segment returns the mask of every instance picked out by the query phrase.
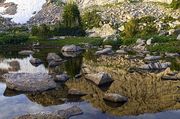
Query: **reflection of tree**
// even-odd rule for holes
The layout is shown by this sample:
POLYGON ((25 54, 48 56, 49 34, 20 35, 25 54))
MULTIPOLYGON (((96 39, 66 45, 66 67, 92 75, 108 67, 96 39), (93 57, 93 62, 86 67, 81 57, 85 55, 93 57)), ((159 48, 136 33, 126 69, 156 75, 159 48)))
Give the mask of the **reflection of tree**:
MULTIPOLYGON (((94 85, 82 78, 81 80, 70 80, 67 85, 70 87, 79 89, 90 94, 84 97, 83 98, 88 101, 95 107, 103 111, 104 112, 110 113, 116 115, 137 115, 143 113, 153 112, 157 112, 170 109, 180 109, 180 104, 175 102, 177 101, 176 100, 180 95, 177 91, 177 86, 180 85, 180 82, 162 81, 158 75, 157 74, 149 73, 140 74, 138 73, 128 73, 126 68, 128 67, 126 66, 119 66, 121 65, 117 59, 111 60, 106 66, 107 62, 107 60, 103 60, 99 59, 97 63, 91 62, 86 62, 86 59, 84 62, 86 66, 94 71, 98 72, 103 71, 110 73, 115 81, 114 81, 110 87, 106 92, 115 93, 121 94, 128 97, 129 101, 125 104, 120 107, 114 108, 110 106, 107 105, 103 100, 103 96, 105 92, 104 92, 94 85)), ((123 62, 121 60, 122 64, 128 64, 128 60, 123 62)))
POLYGON ((80 57, 77 57, 70 59, 66 62, 65 61, 64 67, 65 65, 65 70, 67 73, 69 75, 73 77, 78 74, 79 74, 81 69, 82 63, 82 56, 78 56, 80 57))

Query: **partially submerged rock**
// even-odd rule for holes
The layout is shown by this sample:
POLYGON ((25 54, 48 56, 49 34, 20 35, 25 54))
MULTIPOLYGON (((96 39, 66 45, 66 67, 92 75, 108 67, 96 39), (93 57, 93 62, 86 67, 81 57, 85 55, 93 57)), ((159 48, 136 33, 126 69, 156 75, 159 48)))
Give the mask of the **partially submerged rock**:
POLYGON ((34 52, 30 50, 22 50, 24 51, 20 51, 18 54, 22 55, 26 55, 26 56, 34 54, 34 52))
POLYGON ((79 46, 73 45, 72 45, 66 45, 62 47, 61 51, 64 52, 76 52, 84 50, 79 46))
POLYGON ((8 88, 19 91, 26 91, 31 92, 40 91, 44 91, 50 89, 56 88, 56 84, 51 76, 46 73, 8 73, 10 74, 5 74, 3 77, 5 78, 6 84, 8 88))
POLYGON ((47 60, 49 64, 49 67, 54 67, 60 65, 63 61, 63 60, 60 56, 55 53, 48 53, 47 60))
POLYGON ((64 74, 56 75, 55 81, 58 82, 67 82, 65 81, 69 80, 69 76, 68 75, 63 73, 64 74))
POLYGON ((124 96, 117 94, 112 93, 109 93, 105 94, 105 95, 103 99, 104 99, 104 100, 116 103, 123 103, 128 101, 128 98, 124 96))
POLYGON ((85 78, 93 82, 97 85, 99 86, 102 85, 110 83, 114 82, 113 81, 110 75, 106 73, 102 72, 95 74, 87 74, 86 73, 85 78))
POLYGON ((79 107, 75 106, 74 106, 70 108, 65 110, 59 110, 55 112, 42 112, 34 114, 28 114, 13 118, 16 119, 67 119, 73 116, 79 115, 83 114, 83 112, 79 107))
POLYGON ((113 53, 112 49, 110 48, 105 48, 105 49, 98 51, 97 50, 95 54, 98 55, 108 55, 113 53))
POLYGON ((77 89, 72 88, 72 90, 71 88, 68 92, 68 95, 75 96, 83 96, 87 95, 87 94, 77 89))
POLYGON ((29 60, 32 65, 37 66, 38 66, 43 63, 41 59, 36 58, 32 58, 29 60))
POLYGON ((58 55, 55 53, 48 53, 47 60, 49 62, 54 61, 58 61, 56 62, 61 61, 62 61, 62 58, 58 55))

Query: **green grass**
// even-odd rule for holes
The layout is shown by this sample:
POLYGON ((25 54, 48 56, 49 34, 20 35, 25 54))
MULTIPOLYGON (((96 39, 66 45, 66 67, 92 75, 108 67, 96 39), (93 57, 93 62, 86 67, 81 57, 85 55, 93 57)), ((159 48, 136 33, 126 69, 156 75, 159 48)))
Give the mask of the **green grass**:
POLYGON ((176 52, 180 52, 180 41, 171 41, 171 42, 156 44, 158 45, 148 47, 148 49, 152 52, 172 52, 172 53, 176 52))
POLYGON ((32 37, 32 35, 29 42, 31 42, 31 43, 38 40, 39 41, 41 45, 56 46, 61 46, 73 44, 76 45, 82 45, 83 43, 87 43, 98 46, 102 44, 103 40, 104 39, 99 38, 95 38, 83 37, 68 37, 64 39, 54 40, 41 39, 37 37, 32 37))

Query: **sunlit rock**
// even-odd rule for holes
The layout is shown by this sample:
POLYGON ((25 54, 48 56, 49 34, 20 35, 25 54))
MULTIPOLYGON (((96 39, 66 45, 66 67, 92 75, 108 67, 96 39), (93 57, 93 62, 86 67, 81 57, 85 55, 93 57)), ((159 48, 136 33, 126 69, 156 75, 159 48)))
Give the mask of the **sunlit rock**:
POLYGON ((14 90, 21 91, 35 92, 36 91, 44 91, 50 89, 56 88, 56 84, 51 76, 45 73, 8 73, 10 74, 5 74, 3 77, 5 78, 7 87, 14 90))
POLYGON ((87 79, 95 83, 95 84, 101 86, 99 85, 109 84, 107 83, 112 83, 113 81, 110 75, 106 73, 102 72, 95 74, 86 74, 85 77, 87 79))
POLYGON ((72 45, 66 45, 62 47, 61 51, 64 52, 76 52, 84 50, 79 46, 73 45, 72 45))

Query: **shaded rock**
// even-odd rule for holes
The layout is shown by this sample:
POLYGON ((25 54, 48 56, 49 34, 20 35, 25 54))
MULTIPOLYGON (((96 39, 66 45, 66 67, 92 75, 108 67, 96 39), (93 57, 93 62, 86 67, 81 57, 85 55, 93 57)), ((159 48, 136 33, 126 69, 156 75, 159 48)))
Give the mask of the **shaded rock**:
POLYGON ((34 54, 34 52, 30 50, 24 50, 22 51, 21 51, 17 54, 24 55, 30 55, 34 54))
POLYGON ((21 91, 27 91, 31 92, 40 91, 44 91, 50 89, 56 88, 56 84, 51 76, 45 73, 11 73, 3 75, 4 79, 5 77, 7 87, 14 90, 21 91))
POLYGON ((73 45, 65 45, 67 46, 63 46, 61 50, 63 52, 76 52, 84 50, 79 46, 73 45))
POLYGON ((69 80, 69 76, 68 75, 63 73, 64 74, 58 75, 56 75, 55 81, 58 82, 67 82, 65 81, 69 80))
POLYGON ((68 94, 68 95, 75 96, 83 96, 88 95, 86 93, 79 91, 81 90, 73 89, 69 89, 68 94))
POLYGON ((154 60, 158 60, 161 59, 161 56, 147 56, 143 59, 150 61, 154 60))
POLYGON ((61 61, 62 61, 62 58, 58 55, 55 53, 48 53, 47 60, 49 62, 54 61, 58 61, 56 62, 61 61))
POLYGON ((110 83, 114 82, 113 81, 110 75, 106 73, 102 72, 95 74, 87 74, 86 73, 85 78, 93 82, 97 85, 99 86, 102 85, 110 83))
POLYGON ((38 66, 43 63, 42 60, 41 60, 37 58, 32 58, 29 60, 32 65, 37 66, 38 66))
POLYGON ((139 68, 145 70, 162 70, 167 68, 170 67, 171 63, 169 62, 162 63, 158 62, 156 63, 151 63, 140 66, 139 68))
POLYGON ((98 51, 97 50, 95 54, 98 55, 108 55, 113 53, 112 49, 110 48, 105 48, 105 49, 98 51))
POLYGON ((66 61, 61 60, 57 61, 53 60, 51 61, 50 61, 48 66, 51 67, 55 67, 60 65, 66 61))
POLYGON ((112 93, 108 93, 106 94, 105 95, 103 99, 104 99, 104 100, 116 103, 121 103, 129 101, 128 100, 128 98, 124 96, 117 94, 112 93))
POLYGON ((74 106, 70 108, 65 110, 59 110, 55 112, 42 112, 35 114, 28 114, 14 118, 15 119, 67 119, 73 116, 79 115, 83 114, 82 110, 78 107, 76 106, 74 106))

